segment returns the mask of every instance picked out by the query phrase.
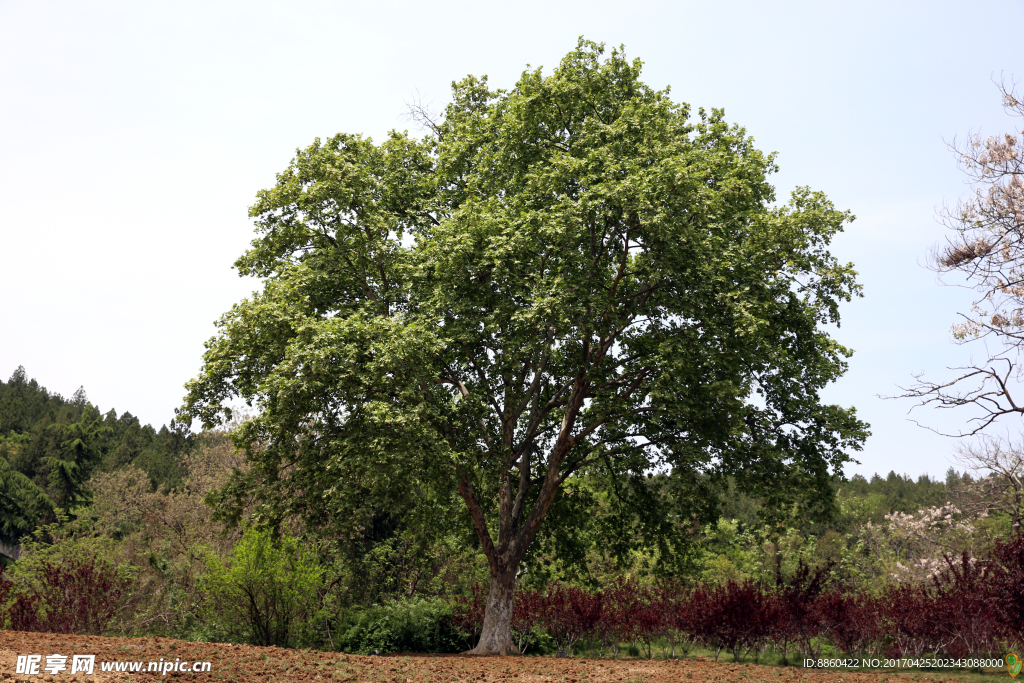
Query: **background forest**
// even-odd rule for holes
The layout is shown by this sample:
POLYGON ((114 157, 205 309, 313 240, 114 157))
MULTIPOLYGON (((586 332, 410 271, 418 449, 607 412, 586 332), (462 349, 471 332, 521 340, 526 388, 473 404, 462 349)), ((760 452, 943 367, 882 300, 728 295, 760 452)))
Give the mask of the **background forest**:
MULTIPOLYGON (((19 368, 0 388, 0 466, 4 478, 0 505, 7 580, 0 582, 6 627, 27 630, 161 636, 314 647, 361 652, 392 650, 459 651, 472 643, 488 571, 465 516, 454 500, 447 519, 435 519, 428 534, 407 511, 366 508, 359 532, 338 538, 305 530, 297 517, 277 536, 218 514, 218 493, 233 470, 247 467, 224 431, 193 434, 179 426, 145 427, 129 413, 103 412, 80 389, 69 400, 49 392, 19 368)), ((693 528, 685 563, 669 576, 656 560, 659 549, 638 542, 626 552, 613 552, 603 540, 602 525, 615 501, 592 496, 564 536, 554 533, 549 542, 572 544, 575 554, 538 545, 519 578, 523 614, 514 630, 521 649, 537 652, 568 647, 625 647, 651 655, 651 636, 614 629, 598 637, 585 603, 604 590, 606 614, 632 600, 664 606, 664 601, 705 600, 716 591, 755 590, 760 595, 808 594, 892 596, 891 591, 926 590, 955 571, 1003 546, 1019 510, 996 474, 961 473, 950 467, 944 480, 896 474, 834 481, 836 506, 817 518, 795 512, 785 524, 765 525, 758 501, 733 492, 727 495, 716 524, 693 528)), ((688 642, 741 654, 766 646, 756 638, 731 642, 692 637, 688 642)), ((696 633, 678 625, 652 629, 674 653, 678 632, 696 633)), ((650 488, 672 486, 671 473, 649 476, 650 488)), ((756 601, 747 596, 744 608, 747 620, 756 601)), ((585 476, 574 485, 586 490, 585 476)))

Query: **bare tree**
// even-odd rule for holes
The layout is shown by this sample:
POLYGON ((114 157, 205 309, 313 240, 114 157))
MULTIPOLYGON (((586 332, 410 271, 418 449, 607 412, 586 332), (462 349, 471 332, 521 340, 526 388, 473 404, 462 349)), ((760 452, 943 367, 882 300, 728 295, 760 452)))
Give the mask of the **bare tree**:
POLYGON ((1006 438, 985 435, 975 444, 960 446, 956 452, 956 460, 962 466, 978 475, 973 481, 960 485, 954 493, 959 498, 970 500, 975 513, 998 511, 1008 514, 1011 519, 1011 532, 1014 537, 1020 535, 1022 522, 1024 518, 1024 444, 1013 442, 1006 438))
MULTIPOLYGON (((953 326, 954 338, 961 343, 982 339, 985 348, 984 361, 955 369, 957 375, 947 382, 935 383, 917 375, 913 386, 903 388, 903 397, 918 398, 921 405, 949 408, 972 406, 980 412, 968 420, 971 428, 954 436, 979 434, 1002 415, 1024 414, 1024 392, 1019 354, 1024 343, 1024 137, 1012 133, 984 138, 973 133, 964 144, 953 141, 950 148, 975 191, 950 208, 941 212, 941 220, 952 232, 946 244, 933 250, 930 264, 939 274, 959 274, 979 295, 968 313, 961 313, 962 320, 953 326)), ((1003 81, 999 85, 1007 114, 1024 118, 1024 104, 1015 93, 1014 86, 1003 81)))

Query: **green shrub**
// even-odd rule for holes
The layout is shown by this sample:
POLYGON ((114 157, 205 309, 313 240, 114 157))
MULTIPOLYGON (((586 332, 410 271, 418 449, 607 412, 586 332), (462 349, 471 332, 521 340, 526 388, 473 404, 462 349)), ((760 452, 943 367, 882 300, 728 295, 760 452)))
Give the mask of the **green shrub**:
POLYGON ((207 554, 207 572, 201 579, 201 587, 207 599, 205 618, 213 634, 230 639, 241 639, 252 644, 289 646, 304 620, 315 612, 318 591, 322 585, 323 569, 317 561, 315 549, 301 547, 297 539, 286 535, 275 541, 268 532, 252 528, 247 530, 233 550, 230 560, 226 565, 213 553, 207 554))
POLYGON ((346 613, 339 627, 335 642, 336 647, 346 652, 360 654, 403 652, 455 653, 465 649, 464 643, 450 623, 451 605, 442 599, 415 598, 389 602, 384 604, 352 609, 346 613))

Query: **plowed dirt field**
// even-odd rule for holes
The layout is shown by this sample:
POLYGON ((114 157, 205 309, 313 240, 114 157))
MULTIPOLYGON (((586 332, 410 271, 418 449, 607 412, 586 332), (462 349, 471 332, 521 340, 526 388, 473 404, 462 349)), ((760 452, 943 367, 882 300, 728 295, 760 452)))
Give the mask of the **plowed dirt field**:
POLYGON ((480 682, 503 681, 522 683, 554 681, 569 683, 697 683, 725 681, 784 683, 900 683, 922 683, 920 678, 896 676, 889 672, 873 674, 810 670, 688 660, 662 661, 519 657, 482 657, 400 655, 369 657, 313 651, 212 643, 195 643, 159 638, 129 639, 0 631, 0 681, 77 681, 103 683, 118 681, 206 681, 356 682, 361 681, 406 683, 467 681, 480 682), (178 662, 183 663, 210 662, 210 671, 200 673, 172 671, 165 674, 146 672, 149 662, 178 662), (32 675, 16 672, 17 655, 41 655, 39 675, 32 675), (93 674, 71 673, 73 655, 96 655, 93 674), (48 654, 66 656, 66 669, 56 674, 45 673, 48 654), (140 662, 141 672, 102 671, 102 664, 140 662))

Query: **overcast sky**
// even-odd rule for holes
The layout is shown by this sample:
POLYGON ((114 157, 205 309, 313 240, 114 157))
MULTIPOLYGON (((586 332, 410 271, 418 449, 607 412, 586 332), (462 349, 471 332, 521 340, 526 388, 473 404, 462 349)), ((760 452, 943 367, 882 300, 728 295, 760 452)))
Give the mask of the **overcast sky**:
MULTIPOLYGON (((1024 54, 1017 36, 1024 21, 1023 0, 991 2, 528 2, 505 3, 403 2, 14 2, 0 1, 0 374, 7 378, 19 364, 49 389, 69 396, 80 384, 103 410, 129 411, 155 426, 171 420, 219 316, 256 287, 230 267, 254 236, 246 208, 288 163, 296 148, 341 131, 381 138, 392 128, 409 128, 404 106, 419 97, 441 109, 456 78, 487 74, 494 86, 511 87, 527 64, 551 69, 581 36, 619 46, 645 62, 644 80, 694 107, 723 107, 728 120, 744 126, 762 150, 779 152, 775 184, 782 199, 797 185, 810 185, 857 215, 833 251, 857 266, 866 296, 845 307, 837 339, 856 350, 846 377, 828 391, 829 401, 855 406, 874 432, 849 472, 945 473, 955 443, 908 422, 909 401, 881 401, 920 371, 939 379, 979 350, 952 345, 948 327, 971 302, 970 291, 940 285, 923 264, 929 247, 945 238, 935 210, 968 191, 945 143, 974 131, 989 134, 1023 127, 1004 113, 992 78, 1024 78, 1024 54)), ((932 426, 955 430, 964 415, 918 410, 912 415, 932 426)))

